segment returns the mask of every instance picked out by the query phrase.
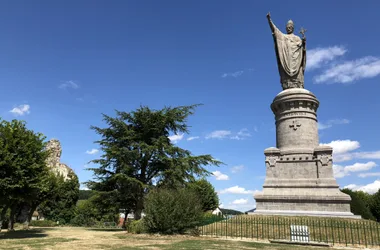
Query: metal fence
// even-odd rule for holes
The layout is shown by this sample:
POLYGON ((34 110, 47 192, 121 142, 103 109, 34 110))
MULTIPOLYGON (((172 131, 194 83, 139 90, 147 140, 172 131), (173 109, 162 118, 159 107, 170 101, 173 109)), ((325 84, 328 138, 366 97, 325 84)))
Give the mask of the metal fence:
POLYGON ((248 239, 281 240, 291 240, 291 225, 298 225, 307 226, 310 241, 315 242, 327 243, 332 245, 359 246, 380 246, 380 224, 375 221, 333 218, 297 217, 265 216, 251 215, 238 215, 233 217, 210 215, 204 218, 198 228, 200 234, 204 236, 248 239))

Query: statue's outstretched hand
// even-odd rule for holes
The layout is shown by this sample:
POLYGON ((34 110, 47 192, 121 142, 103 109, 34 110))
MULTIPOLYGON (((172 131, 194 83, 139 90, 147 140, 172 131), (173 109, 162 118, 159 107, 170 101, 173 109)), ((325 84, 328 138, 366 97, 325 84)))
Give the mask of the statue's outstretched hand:
POLYGON ((266 16, 269 20, 271 18, 270 13, 269 11, 266 16))

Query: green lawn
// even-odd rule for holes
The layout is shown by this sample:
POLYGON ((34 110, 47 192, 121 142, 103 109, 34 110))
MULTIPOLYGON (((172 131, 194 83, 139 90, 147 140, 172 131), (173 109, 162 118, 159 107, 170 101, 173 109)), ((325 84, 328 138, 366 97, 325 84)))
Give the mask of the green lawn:
POLYGON ((319 249, 315 247, 308 247, 252 242, 234 240, 218 239, 206 237, 178 236, 137 235, 129 234, 119 230, 99 229, 92 229, 68 227, 59 227, 55 228, 37 228, 26 231, 19 231, 8 233, 0 233, 0 249, 15 249, 19 250, 40 249, 82 250, 89 249, 109 249, 113 250, 136 249, 162 249, 166 250, 189 249, 213 249, 222 250, 245 249, 265 249, 269 250, 292 249, 304 249, 302 250, 319 249))

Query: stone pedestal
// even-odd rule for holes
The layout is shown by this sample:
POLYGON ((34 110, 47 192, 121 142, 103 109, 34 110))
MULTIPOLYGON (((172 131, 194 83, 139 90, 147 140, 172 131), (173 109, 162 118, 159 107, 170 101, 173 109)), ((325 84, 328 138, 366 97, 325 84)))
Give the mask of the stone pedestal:
POLYGON ((276 148, 272 147, 265 150, 266 177, 262 192, 255 195, 256 203, 256 209, 255 214, 300 215, 345 217, 360 218, 360 216, 354 216, 350 211, 350 196, 341 192, 333 176, 332 163, 332 148, 328 146, 319 146, 317 111, 319 102, 313 93, 305 89, 293 88, 280 92, 275 98, 271 106, 276 122, 276 148))

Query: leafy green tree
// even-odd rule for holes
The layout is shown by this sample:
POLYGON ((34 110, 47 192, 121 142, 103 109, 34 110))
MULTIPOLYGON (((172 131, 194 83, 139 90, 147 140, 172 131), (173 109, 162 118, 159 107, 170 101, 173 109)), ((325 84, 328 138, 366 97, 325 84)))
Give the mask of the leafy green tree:
POLYGON ((198 225, 203 215, 202 206, 197 194, 192 190, 187 188, 171 189, 158 188, 150 191, 145 200, 145 210, 146 216, 142 219, 148 231, 152 233, 158 233, 156 232, 167 234, 180 233, 184 233, 186 230, 191 229, 198 225))
POLYGON ((370 210, 375 218, 376 220, 376 221, 380 222, 380 188, 372 197, 370 203, 370 210))
POLYGON ((104 196, 96 194, 85 200, 79 200, 77 206, 77 214, 75 218, 71 220, 71 224, 79 226, 94 226, 98 222, 118 222, 119 214, 116 206, 110 204, 109 199, 108 201, 109 196, 104 196))
POLYGON ((217 194, 214 188, 211 183, 206 180, 207 179, 201 178, 203 179, 198 180, 188 183, 188 187, 192 190, 198 195, 201 202, 203 211, 211 211, 216 209, 219 205, 219 199, 217 194))
POLYGON ((351 206, 351 212, 356 215, 360 215, 365 219, 369 219, 373 220, 375 219, 369 208, 366 203, 362 198, 363 197, 362 193, 357 194, 359 193, 357 191, 353 191, 349 189, 342 189, 341 191, 349 195, 350 195, 351 199, 350 208, 351 206))
POLYGON ((96 194, 95 193, 93 190, 92 190, 79 190, 79 200, 87 200, 96 194))
POLYGON ((59 221, 60 224, 65 224, 69 223, 76 215, 76 204, 78 200, 79 196, 79 183, 78 178, 75 174, 71 172, 67 177, 69 178, 66 180, 61 176, 56 177, 58 179, 54 197, 47 200, 39 206, 38 210, 43 214, 46 219, 54 221, 59 221))
POLYGON ((48 171, 45 161, 49 153, 45 149, 44 137, 41 133, 37 133, 26 128, 26 124, 24 121, 14 120, 10 122, 3 120, 0 123, 0 189, 2 194, 0 200, 0 205, 2 208, 0 221, 3 221, 6 211, 10 208, 9 225, 8 230, 13 230, 13 227, 16 215, 21 206, 27 204, 30 206, 39 196, 45 187, 43 184, 46 179, 46 174, 48 171))
POLYGON ((91 168, 97 180, 86 183, 90 189, 112 194, 120 207, 128 211, 132 210, 135 215, 135 219, 139 219, 144 206, 143 201, 144 197, 152 186, 177 187, 182 186, 189 181, 193 181, 198 177, 206 176, 210 174, 203 166, 210 165, 217 165, 222 164, 210 155, 193 156, 190 151, 181 148, 172 143, 169 138, 170 134, 188 133, 187 117, 194 113, 194 109, 199 105, 174 107, 166 107, 160 110, 152 110, 147 107, 142 107, 130 113, 117 111, 115 118, 103 114, 104 120, 109 127, 103 128, 91 126, 102 138, 97 142, 104 153, 100 159, 93 160, 92 163, 98 164, 99 168, 91 168))

